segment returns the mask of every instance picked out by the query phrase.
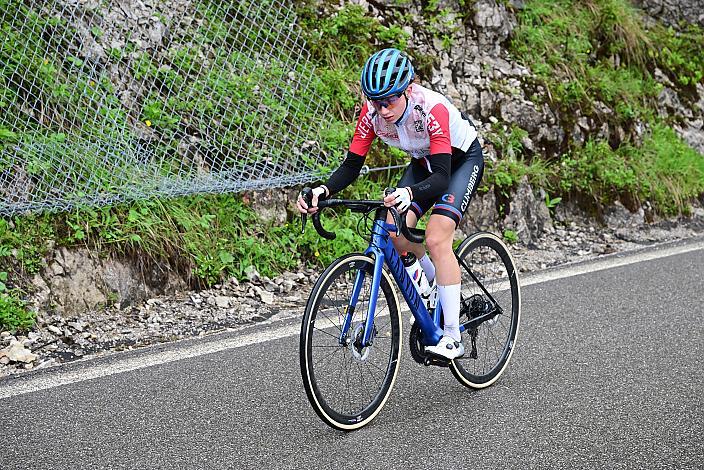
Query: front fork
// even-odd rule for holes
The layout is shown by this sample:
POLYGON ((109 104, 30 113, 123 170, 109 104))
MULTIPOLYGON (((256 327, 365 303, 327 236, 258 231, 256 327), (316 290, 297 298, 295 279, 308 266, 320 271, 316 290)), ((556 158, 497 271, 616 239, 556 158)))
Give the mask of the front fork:
MULTIPOLYGON (((377 256, 375 258, 371 288, 368 314, 366 318, 363 338, 360 347, 370 346, 373 340, 372 336, 374 316, 380 286, 383 264, 383 256, 377 256)), ((343 346, 348 345, 348 340, 349 332, 359 296, 363 287, 366 274, 364 269, 359 269, 357 272, 350 300, 347 306, 345 320, 339 338, 339 344, 343 346)))

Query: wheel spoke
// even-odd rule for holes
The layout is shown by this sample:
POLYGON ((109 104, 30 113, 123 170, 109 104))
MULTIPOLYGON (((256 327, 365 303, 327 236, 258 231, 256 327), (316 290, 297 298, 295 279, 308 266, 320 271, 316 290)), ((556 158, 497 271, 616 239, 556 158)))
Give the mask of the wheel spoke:
POLYGON ((331 354, 327 356, 324 356, 314 363, 314 365, 318 365, 327 359, 329 360, 327 361, 332 361, 332 359, 337 353, 338 352, 344 348, 338 348, 331 354))
POLYGON ((313 326, 313 329, 320 332, 337 340, 340 338, 327 332, 322 329, 318 328, 315 326, 313 326))

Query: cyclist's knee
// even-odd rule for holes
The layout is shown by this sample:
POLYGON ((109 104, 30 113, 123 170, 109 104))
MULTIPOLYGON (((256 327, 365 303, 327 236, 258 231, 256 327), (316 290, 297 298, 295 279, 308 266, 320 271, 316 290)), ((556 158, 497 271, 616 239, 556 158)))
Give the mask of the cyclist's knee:
POLYGON ((426 230, 426 243, 427 247, 430 252, 434 260, 452 252, 452 242, 455 228, 455 224, 453 220, 449 218, 441 216, 431 217, 426 230))

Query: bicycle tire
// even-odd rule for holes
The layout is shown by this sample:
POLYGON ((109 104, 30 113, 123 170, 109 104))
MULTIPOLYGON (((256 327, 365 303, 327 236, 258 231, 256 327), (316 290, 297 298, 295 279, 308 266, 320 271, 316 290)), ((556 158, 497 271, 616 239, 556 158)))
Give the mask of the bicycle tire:
POLYGON ((302 321, 300 339, 300 366, 305 391, 314 410, 324 422, 335 429, 349 431, 361 428, 373 420, 382 409, 392 390, 399 368, 402 336, 399 303, 388 272, 382 271, 374 325, 376 332, 371 346, 359 350, 354 343, 354 338, 362 334, 368 311, 374 262, 371 257, 361 254, 350 254, 337 259, 322 273, 310 294, 302 321), (364 283, 353 316, 349 345, 340 345, 338 341, 356 274, 361 268, 365 273, 364 283), (352 372, 326 371, 323 366, 336 364, 349 368, 352 372), (364 381, 368 378, 375 382, 364 391, 364 381), (384 314, 386 310, 389 315, 387 319, 384 314), (342 403, 335 403, 342 397, 342 403), (343 295, 336 299, 338 292, 343 295))
MULTIPOLYGON (((520 323, 520 286, 514 261, 504 243, 496 235, 485 232, 477 232, 466 239, 457 247, 456 254, 472 271, 500 306, 503 313, 462 334, 462 340, 465 347, 465 356, 451 361, 451 371, 458 381, 469 388, 480 389, 492 385, 506 369, 513 353, 520 323)), ((470 315, 468 304, 468 297, 477 296, 486 304, 488 298, 470 275, 461 266, 462 276, 462 295, 463 311, 461 315, 470 315)))

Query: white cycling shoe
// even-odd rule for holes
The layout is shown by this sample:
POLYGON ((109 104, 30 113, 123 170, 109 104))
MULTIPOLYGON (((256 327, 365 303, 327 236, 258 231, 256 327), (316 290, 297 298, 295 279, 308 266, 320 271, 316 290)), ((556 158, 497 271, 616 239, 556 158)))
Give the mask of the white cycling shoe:
POLYGON ((445 359, 452 360, 463 356, 465 352, 464 345, 460 342, 455 341, 454 339, 448 336, 443 336, 436 346, 427 346, 424 350, 428 353, 445 358, 445 359))

